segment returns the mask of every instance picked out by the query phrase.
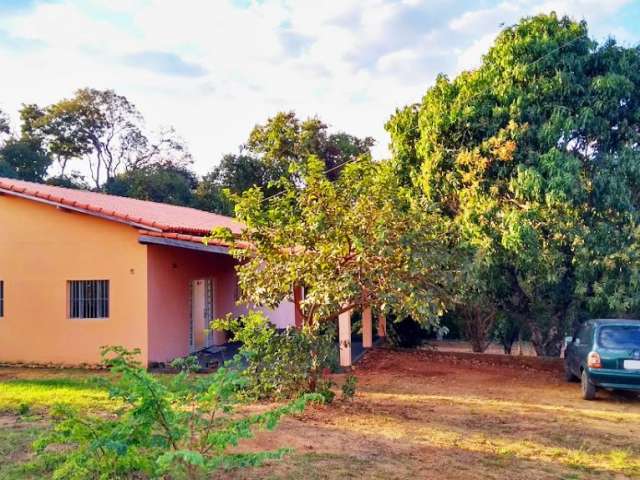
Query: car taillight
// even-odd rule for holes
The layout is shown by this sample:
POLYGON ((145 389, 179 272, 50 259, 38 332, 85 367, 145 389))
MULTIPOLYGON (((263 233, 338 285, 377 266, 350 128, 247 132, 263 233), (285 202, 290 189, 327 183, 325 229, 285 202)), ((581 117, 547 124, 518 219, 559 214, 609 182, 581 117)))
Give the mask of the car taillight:
POLYGON ((602 367, 600 355, 596 352, 592 351, 588 355, 587 363, 589 368, 600 368, 602 367))

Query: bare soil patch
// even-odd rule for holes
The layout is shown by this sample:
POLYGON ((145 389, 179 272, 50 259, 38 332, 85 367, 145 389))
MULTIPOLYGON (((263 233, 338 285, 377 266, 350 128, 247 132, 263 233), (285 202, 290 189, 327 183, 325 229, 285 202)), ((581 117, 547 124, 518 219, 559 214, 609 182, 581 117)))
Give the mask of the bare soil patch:
MULTIPOLYGON (((358 378, 358 393, 352 402, 338 402, 332 406, 316 408, 299 417, 285 420, 277 431, 262 433, 242 447, 249 449, 294 448, 294 452, 283 461, 270 463, 260 468, 227 473, 228 479, 288 478, 330 479, 357 478, 390 479, 616 479, 640 478, 640 402, 636 396, 602 392, 594 403, 580 400, 578 385, 564 383, 560 362, 501 358, 498 362, 493 356, 376 349, 365 356, 354 372, 358 378)), ((339 383, 344 376, 335 376, 339 383)))

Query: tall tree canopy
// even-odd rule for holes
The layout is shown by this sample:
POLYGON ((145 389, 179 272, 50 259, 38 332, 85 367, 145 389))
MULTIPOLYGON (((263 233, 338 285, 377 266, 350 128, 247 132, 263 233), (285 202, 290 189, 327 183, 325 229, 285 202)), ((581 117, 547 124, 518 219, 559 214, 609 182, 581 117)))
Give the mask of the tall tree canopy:
POLYGON ((370 152, 370 149, 374 142, 371 137, 359 138, 343 132, 329 134, 327 125, 317 118, 299 119, 294 112, 281 112, 254 127, 240 153, 225 155, 219 165, 205 176, 196 193, 197 205, 201 208, 213 210, 229 214, 233 213, 233 205, 222 192, 226 190, 234 194, 239 194, 254 186, 262 189, 266 196, 273 195, 281 190, 281 180, 299 182, 300 167, 313 155, 323 163, 330 179, 337 179, 342 165, 370 152))
POLYGON ((43 148, 41 143, 38 139, 34 139, 23 136, 16 138, 12 133, 10 125, 9 117, 0 110, 0 176, 20 179, 30 181, 39 182, 43 181, 52 162, 51 158, 43 148))
POLYGON ((194 205, 194 191, 199 182, 195 174, 185 167, 171 165, 154 164, 150 166, 119 174, 107 181, 104 186, 104 191, 110 194, 177 205, 190 206, 194 205))
POLYGON ((587 25, 551 14, 528 18, 501 33, 477 70, 466 72, 451 80, 441 75, 419 104, 397 111, 387 125, 397 170, 405 180, 409 179, 457 225, 476 262, 475 272, 493 272, 485 279, 496 290, 507 287, 507 295, 499 295, 498 307, 528 325, 534 345, 540 354, 558 354, 563 334, 576 322, 588 315, 640 315, 640 50, 620 46, 610 39, 600 46, 588 37, 587 25))
POLYGON ((22 139, 9 139, 0 149, 0 172, 0 176, 6 176, 34 182, 42 182, 51 163, 51 159, 38 142, 22 139))
POLYGON ((22 133, 24 137, 39 140, 57 160, 62 177, 70 159, 83 159, 87 161, 94 187, 99 189, 106 182, 112 179, 119 173, 147 168, 157 163, 172 163, 183 166, 190 162, 190 155, 184 144, 172 129, 166 129, 154 134, 148 131, 141 113, 127 98, 110 90, 84 89, 77 90, 74 96, 43 108, 33 104, 24 105, 20 113, 22 121, 22 133))

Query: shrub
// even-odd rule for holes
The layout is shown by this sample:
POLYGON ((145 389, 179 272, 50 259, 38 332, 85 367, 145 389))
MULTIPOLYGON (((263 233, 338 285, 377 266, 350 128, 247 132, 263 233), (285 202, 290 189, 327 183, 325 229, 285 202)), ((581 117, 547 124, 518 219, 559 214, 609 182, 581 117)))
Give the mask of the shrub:
POLYGON ((103 350, 103 356, 111 368, 112 376, 108 384, 110 397, 122 404, 114 416, 101 416, 84 414, 68 407, 60 407, 56 413, 56 423, 51 433, 45 434, 34 445, 41 459, 53 465, 53 479, 174 478, 199 478, 208 476, 216 469, 255 465, 268 458, 280 458, 287 450, 252 453, 228 453, 227 448, 238 444, 239 440, 251 437, 255 428, 273 429, 282 415, 301 411, 309 400, 320 401, 320 396, 305 396, 289 404, 259 414, 241 415, 233 411, 245 382, 238 372, 223 368, 211 375, 194 377, 192 373, 195 363, 192 358, 175 364, 182 371, 167 381, 161 381, 147 372, 134 358, 140 350, 129 351, 121 347, 108 347, 103 350))
POLYGON ((342 398, 345 400, 352 400, 356 393, 357 379, 354 375, 348 375, 345 380, 342 386, 342 398))
POLYGON ((335 327, 328 325, 314 329, 307 327, 301 329, 289 328, 279 333, 262 313, 250 312, 243 317, 235 318, 230 316, 213 322, 212 328, 231 331, 233 341, 242 342, 237 361, 243 361, 245 365, 241 374, 247 384, 246 391, 254 398, 286 399, 310 392, 320 392, 329 401, 333 396, 327 393, 332 385, 323 375, 324 370, 337 368, 337 344, 335 340, 335 327))

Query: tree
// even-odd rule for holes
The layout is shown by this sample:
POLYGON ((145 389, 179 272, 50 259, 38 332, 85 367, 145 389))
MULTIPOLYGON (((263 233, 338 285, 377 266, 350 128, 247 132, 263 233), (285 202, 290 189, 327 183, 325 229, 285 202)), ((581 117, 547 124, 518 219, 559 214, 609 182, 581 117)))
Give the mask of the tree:
MULTIPOLYGON (((259 188, 252 188, 235 198, 237 217, 247 225, 239 242, 230 252, 240 260, 238 272, 243 301, 274 308, 284 300, 292 300, 292 285, 303 285, 306 291, 300 309, 306 325, 315 326, 326 320, 335 319, 340 312, 369 305, 381 311, 394 312, 400 319, 408 315, 426 325, 437 325, 439 316, 449 303, 449 287, 455 274, 450 266, 451 252, 446 223, 434 221, 437 214, 410 191, 400 185, 389 162, 376 163, 366 156, 359 161, 346 165, 337 179, 332 181, 325 172, 326 163, 313 156, 296 171, 304 188, 285 181, 282 194, 267 201, 259 188)), ((231 240, 230 232, 218 232, 213 237, 231 240)))
POLYGON ((195 204, 198 208, 228 215, 233 215, 233 203, 223 191, 227 190, 231 193, 239 194, 255 186, 263 187, 268 192, 267 186, 268 182, 267 173, 261 161, 254 156, 243 154, 226 154, 219 165, 201 179, 195 194, 195 204))
POLYGON ((252 187, 260 187, 267 197, 282 191, 281 181, 285 180, 296 183, 300 181, 297 172, 310 156, 315 156, 324 163, 330 179, 338 178, 341 165, 370 153, 370 149, 374 142, 370 136, 363 139, 342 132, 328 134, 326 124, 316 118, 302 120, 298 119, 294 112, 280 112, 262 124, 255 125, 239 154, 231 154, 225 155, 219 165, 204 177, 196 193, 196 204, 201 208, 229 215, 233 214, 234 205, 225 191, 234 194, 242 193, 252 187))
POLYGON ((20 116, 22 123, 21 129, 22 137, 32 142, 41 144, 57 162, 59 169, 59 177, 63 179, 66 175, 66 169, 69 161, 91 153, 91 147, 89 139, 83 130, 81 124, 77 121, 80 115, 80 105, 66 100, 42 110, 37 104, 29 104, 23 105, 20 111, 20 116))
POLYGON ((51 163, 51 159, 42 149, 38 143, 28 140, 20 139, 22 140, 10 139, 0 149, 0 171, 4 172, 0 175, 13 177, 18 179, 35 182, 42 182, 51 163))
POLYGON ((284 177, 294 179, 291 167, 302 164, 312 155, 324 162, 326 170, 331 170, 330 178, 334 179, 338 176, 339 166, 348 161, 354 160, 361 155, 370 153, 370 148, 375 141, 370 137, 362 139, 343 133, 327 135, 327 125, 317 118, 309 118, 303 121, 299 120, 293 111, 278 113, 264 124, 255 126, 250 135, 247 144, 248 151, 257 156, 261 161, 267 173, 266 180, 277 180, 284 177))
POLYGON ((640 271, 638 214, 640 205, 640 48, 623 48, 610 39, 600 46, 588 38, 587 25, 551 14, 524 19, 518 24, 503 30, 477 70, 464 72, 453 80, 441 75, 419 105, 398 111, 387 126, 392 136, 395 166, 408 178, 413 178, 417 188, 460 228, 462 243, 486 260, 507 288, 508 295, 496 296, 499 309, 528 328, 537 354, 556 355, 560 350, 563 335, 579 320, 589 315, 628 315, 640 313, 640 271))
POLYGON ((141 113, 126 97, 117 94, 112 90, 100 90, 86 88, 76 91, 72 98, 62 100, 43 109, 33 105, 24 105, 21 114, 23 121, 23 133, 31 137, 41 139, 45 146, 57 158, 63 176, 69 159, 82 158, 87 160, 95 188, 101 188, 103 184, 122 172, 143 169, 155 164, 168 162, 184 166, 190 162, 190 155, 184 144, 173 129, 165 129, 153 136, 147 130, 141 113))
POLYGON ((10 128, 10 124, 8 116, 1 110, 0 111, 0 134, 10 134, 11 130, 10 128))
POLYGON ((153 165, 148 167, 119 174, 107 181, 103 188, 106 193, 139 199, 185 206, 191 206, 194 201, 193 192, 199 182, 193 172, 185 168, 172 165, 153 165))

